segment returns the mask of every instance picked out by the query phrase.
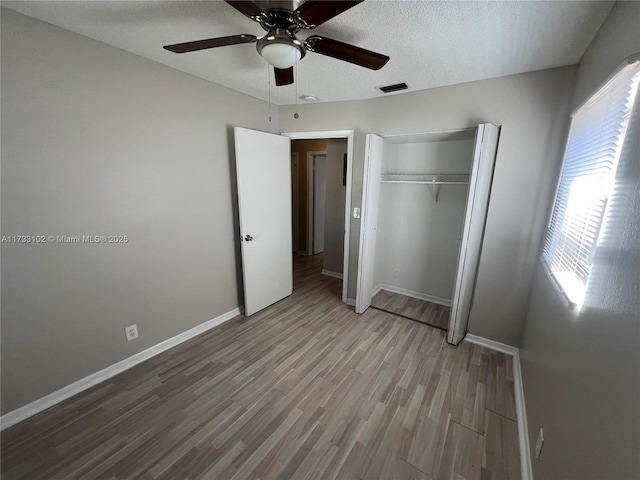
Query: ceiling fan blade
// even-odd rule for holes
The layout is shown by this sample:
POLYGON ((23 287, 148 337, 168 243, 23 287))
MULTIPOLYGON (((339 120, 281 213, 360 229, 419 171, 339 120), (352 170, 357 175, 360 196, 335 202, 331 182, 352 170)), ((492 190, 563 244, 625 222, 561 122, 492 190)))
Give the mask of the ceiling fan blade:
POLYGON ((255 20, 256 18, 260 17, 263 13, 262 9, 255 4, 251 1, 243 0, 225 0, 227 3, 242 13, 246 16, 255 20))
POLYGON ((276 86, 282 86, 292 84, 294 83, 294 68, 292 67, 285 69, 274 68, 276 86))
POLYGON ((311 36, 306 39, 306 46, 309 51, 332 57, 341 60, 374 70, 379 70, 391 59, 387 56, 355 46, 324 37, 318 36, 311 36))
POLYGON ((327 1, 307 0, 296 10, 297 16, 309 25, 317 26, 331 19, 363 1, 364 0, 354 1, 327 1))
POLYGON ((164 46, 163 48, 174 53, 184 53, 206 49, 231 45, 247 43, 253 43, 257 41, 257 37, 253 35, 245 34, 237 35, 213 38, 164 46))

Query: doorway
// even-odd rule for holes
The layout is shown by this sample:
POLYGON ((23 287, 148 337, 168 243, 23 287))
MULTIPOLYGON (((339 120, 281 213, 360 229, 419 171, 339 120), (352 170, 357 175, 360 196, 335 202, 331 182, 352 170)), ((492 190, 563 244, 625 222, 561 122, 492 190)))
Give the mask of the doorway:
POLYGON ((292 165, 292 170, 298 177, 292 177, 293 237, 299 237, 297 254, 307 256, 318 256, 313 265, 318 265, 322 274, 341 279, 343 278, 344 249, 344 217, 346 193, 345 158, 347 147, 347 139, 316 139, 314 140, 295 140, 291 141, 292 158, 305 159, 297 162, 297 171, 292 165))
POLYGON ((297 238, 297 247, 293 251, 299 255, 310 256, 322 254, 321 263, 321 272, 325 275, 342 279, 342 301, 347 303, 348 270, 349 260, 349 213, 351 209, 351 162, 353 146, 353 131, 330 131, 328 132, 299 132, 282 134, 291 138, 292 174, 292 212, 294 217, 292 222, 294 245, 297 238))

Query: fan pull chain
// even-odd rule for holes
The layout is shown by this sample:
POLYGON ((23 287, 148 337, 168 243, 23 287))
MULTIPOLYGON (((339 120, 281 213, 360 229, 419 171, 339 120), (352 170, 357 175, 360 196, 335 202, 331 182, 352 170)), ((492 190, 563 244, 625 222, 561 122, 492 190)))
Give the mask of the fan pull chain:
POLYGON ((298 91, 297 86, 299 82, 298 72, 297 67, 298 63, 296 63, 294 69, 295 69, 295 73, 294 77, 295 81, 294 80, 295 96, 295 109, 294 118, 297 119, 299 118, 299 115, 297 111, 298 101, 298 91))
POLYGON ((272 121, 271 112, 271 99, 270 78, 270 66, 271 65, 267 64, 267 68, 268 86, 268 118, 270 123, 272 121))

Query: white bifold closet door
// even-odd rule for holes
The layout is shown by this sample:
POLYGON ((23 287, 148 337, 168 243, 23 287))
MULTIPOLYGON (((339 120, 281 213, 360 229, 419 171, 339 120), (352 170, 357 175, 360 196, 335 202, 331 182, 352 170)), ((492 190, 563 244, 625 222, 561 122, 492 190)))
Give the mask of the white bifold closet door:
POLYGON ((284 298, 292 293, 293 280, 292 261, 292 245, 291 164, 290 141, 287 137, 236 127, 234 127, 235 141, 238 197, 241 243, 245 312, 248 316, 284 298))
POLYGON ((463 339, 466 334, 480 256, 491 187, 499 133, 499 128, 491 124, 480 124, 477 129, 474 147, 474 154, 469 183, 469 188, 460 250, 454 287, 447 341, 456 345, 463 339))
POLYGON ((384 139, 376 135, 370 134, 366 137, 361 218, 356 300, 355 312, 361 314, 371 305, 374 280, 375 257, 380 189, 384 139))
MULTIPOLYGON (((498 141, 499 128, 491 124, 480 124, 476 131, 467 202, 465 211, 459 255, 456 271, 447 341, 457 345, 466 335, 481 251, 498 141)), ((371 304, 374 279, 375 257, 382 159, 385 139, 374 135, 367 135, 363 180, 362 211, 357 282, 356 313, 363 313, 371 304)))

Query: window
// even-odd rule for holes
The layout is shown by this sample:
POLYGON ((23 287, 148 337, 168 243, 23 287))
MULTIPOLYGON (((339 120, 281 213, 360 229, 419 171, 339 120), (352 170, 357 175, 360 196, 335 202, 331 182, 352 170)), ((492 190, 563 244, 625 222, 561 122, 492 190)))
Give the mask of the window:
POLYGON ((583 301, 594 255, 613 184, 615 173, 640 81, 640 61, 624 67, 603 87, 573 114, 571 125, 554 205, 543 249, 543 259, 557 285, 573 308, 580 307, 583 301))

